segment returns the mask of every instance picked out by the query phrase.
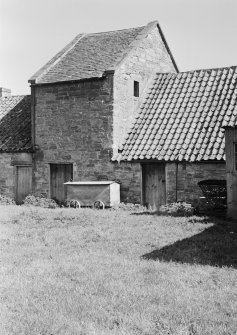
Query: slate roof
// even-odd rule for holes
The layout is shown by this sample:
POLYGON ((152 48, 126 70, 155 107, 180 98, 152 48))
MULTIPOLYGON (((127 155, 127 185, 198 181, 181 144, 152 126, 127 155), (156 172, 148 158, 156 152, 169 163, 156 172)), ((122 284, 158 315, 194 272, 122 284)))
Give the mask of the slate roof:
POLYGON ((161 29, 157 21, 153 21, 142 27, 133 28, 99 33, 80 34, 44 66, 30 78, 29 82, 36 84, 52 83, 65 81, 80 80, 92 78, 102 77, 106 71, 114 71, 118 65, 129 53, 133 48, 137 46, 142 39, 146 37, 150 30, 157 28, 175 67, 177 70, 177 66, 170 51, 161 29))
POLYGON ((104 71, 112 69, 123 56, 127 50, 131 42, 135 40, 137 36, 145 28, 143 27, 136 28, 114 31, 98 33, 84 34, 80 34, 69 44, 31 78, 29 81, 36 80, 36 83, 49 83, 61 81, 76 80, 103 76, 104 71))
POLYGON ((30 151, 31 147, 31 96, 8 96, 6 97, 1 97, 0 100, 0 152, 11 152, 26 151, 30 151))
POLYGON ((127 161, 138 160, 183 161, 221 160, 225 158, 224 148, 225 147, 223 126, 235 126, 237 118, 237 67, 204 70, 200 70, 175 74, 174 73, 156 74, 146 97, 141 107, 133 125, 126 139, 121 153, 118 159, 127 161))

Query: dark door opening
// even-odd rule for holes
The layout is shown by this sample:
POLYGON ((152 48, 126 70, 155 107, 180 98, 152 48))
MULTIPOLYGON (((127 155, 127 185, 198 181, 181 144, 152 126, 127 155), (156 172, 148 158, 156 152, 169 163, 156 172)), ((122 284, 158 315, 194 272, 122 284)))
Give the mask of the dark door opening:
POLYGON ((62 202, 66 200, 65 187, 64 183, 72 180, 73 178, 73 164, 50 164, 50 195, 51 199, 54 199, 57 203, 61 204, 62 202))
POLYGON ((142 185, 143 205, 154 210, 158 210, 160 206, 166 204, 166 194, 165 171, 165 164, 159 163, 152 163, 148 164, 142 164, 142 185))

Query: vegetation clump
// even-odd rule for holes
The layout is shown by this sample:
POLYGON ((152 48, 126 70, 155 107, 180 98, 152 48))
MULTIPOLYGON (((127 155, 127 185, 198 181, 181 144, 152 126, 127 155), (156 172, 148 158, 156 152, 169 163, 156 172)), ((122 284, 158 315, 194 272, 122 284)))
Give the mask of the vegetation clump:
POLYGON ((46 208, 55 208, 59 207, 55 201, 55 200, 47 198, 43 196, 38 197, 33 195, 29 195, 24 199, 23 204, 27 206, 34 206, 46 208))
POLYGON ((192 216, 194 213, 194 208, 192 205, 185 202, 174 202, 176 203, 171 203, 166 205, 162 205, 159 209, 159 214, 163 215, 180 216, 180 217, 185 216, 183 217, 192 216))
POLYGON ((15 205, 15 201, 11 198, 4 195, 0 194, 0 205, 15 205))
POLYGON ((128 203, 124 203, 122 201, 119 205, 112 207, 112 210, 130 211, 133 212, 140 212, 147 211, 147 208, 146 207, 139 204, 128 203))

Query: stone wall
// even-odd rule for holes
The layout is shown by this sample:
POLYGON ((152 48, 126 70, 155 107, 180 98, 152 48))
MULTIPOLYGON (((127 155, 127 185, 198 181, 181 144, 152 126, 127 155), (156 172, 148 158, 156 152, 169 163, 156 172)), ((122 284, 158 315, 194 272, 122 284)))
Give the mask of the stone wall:
POLYGON ((119 179, 121 183, 121 201, 132 202, 141 202, 141 173, 140 164, 135 164, 111 162, 111 158, 115 154, 134 118, 148 85, 149 81, 155 72, 175 72, 175 68, 158 29, 157 25, 153 24, 144 29, 140 35, 132 42, 126 55, 114 69, 108 69, 105 77, 83 81, 42 85, 33 85, 32 93, 35 97, 35 142, 37 151, 34 156, 34 171, 33 178, 34 192, 50 196, 50 163, 73 163, 73 180, 95 180, 104 176, 110 179, 119 179), (134 80, 139 82, 140 97, 134 97, 133 91, 134 80))
POLYGON ((139 164, 132 165, 123 163, 121 164, 111 162, 112 154, 113 132, 113 74, 108 76, 97 80, 92 80, 70 83, 61 83, 50 85, 35 86, 35 142, 37 151, 34 156, 34 172, 33 176, 34 193, 46 195, 50 197, 50 163, 73 163, 73 178, 75 181, 90 180, 97 180, 105 175, 109 180, 118 178, 121 182, 121 201, 127 201, 140 202, 140 168, 139 164))
POLYGON ((166 163, 166 183, 167 203, 178 201, 184 201, 190 203, 194 203, 198 200, 200 196, 203 196, 201 190, 197 184, 199 181, 209 179, 226 180, 226 164, 222 162, 220 163, 178 163, 180 164, 172 163, 166 163))
POLYGON ((11 159, 12 155, 7 153, 1 153, 0 156, 0 169, 1 173, 0 178, 0 194, 14 198, 15 194, 15 188, 14 190, 15 180, 15 173, 14 168, 11 164, 11 159))
POLYGON ((117 149, 123 142, 126 134, 132 123, 141 103, 146 93, 150 83, 155 73, 176 72, 174 65, 161 37, 156 24, 153 28, 147 27, 148 31, 144 30, 131 45, 131 50, 118 66, 115 72, 114 79, 114 113, 113 126, 114 130, 113 137, 113 143, 114 153, 116 156, 117 149), (139 97, 134 97, 134 81, 139 81, 139 97))

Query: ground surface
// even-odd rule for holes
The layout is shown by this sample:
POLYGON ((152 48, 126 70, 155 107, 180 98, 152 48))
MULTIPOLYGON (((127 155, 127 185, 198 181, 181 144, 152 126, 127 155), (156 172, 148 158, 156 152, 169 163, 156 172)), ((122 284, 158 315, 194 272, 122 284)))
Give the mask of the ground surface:
POLYGON ((48 335, 89 334, 107 335, 112 334, 168 335, 219 334, 237 334, 237 223, 221 222, 194 217, 190 218, 175 218, 141 214, 134 215, 129 212, 62 209, 46 209, 11 206, 6 207, 0 206, 0 213, 0 305, 0 334, 48 335))

